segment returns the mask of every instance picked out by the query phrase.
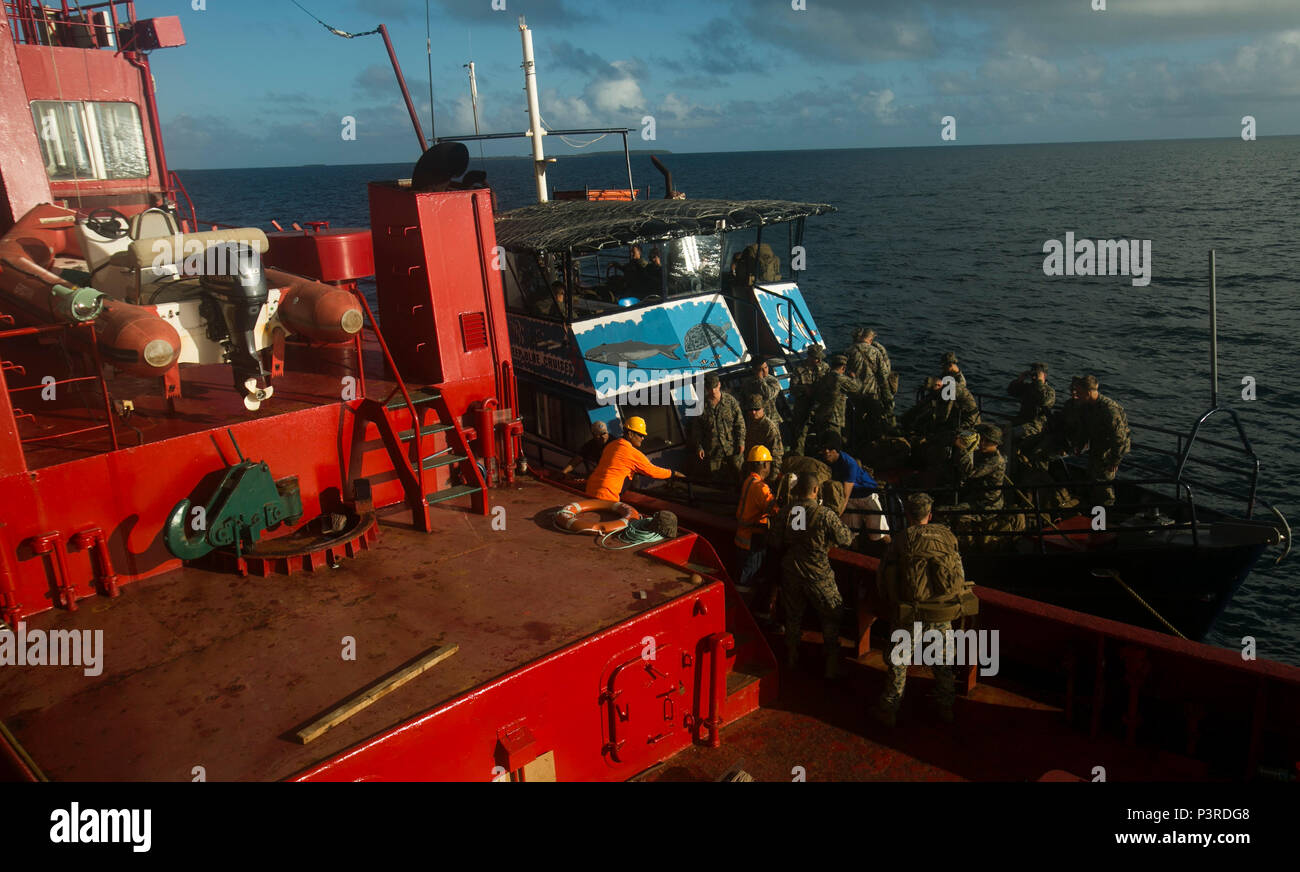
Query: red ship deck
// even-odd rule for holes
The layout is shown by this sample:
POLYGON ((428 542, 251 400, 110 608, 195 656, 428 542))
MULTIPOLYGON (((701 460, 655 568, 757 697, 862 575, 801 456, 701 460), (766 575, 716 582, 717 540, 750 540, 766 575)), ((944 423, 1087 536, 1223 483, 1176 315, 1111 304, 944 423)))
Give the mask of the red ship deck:
POLYGON ((529 481, 519 488, 494 490, 494 504, 506 507, 506 530, 493 530, 490 519, 440 505, 434 509, 436 532, 428 536, 409 529, 402 514, 389 515, 373 549, 335 569, 289 577, 243 578, 189 567, 128 586, 119 598, 87 601, 78 612, 50 611, 28 620, 29 629, 104 629, 103 675, 91 678, 78 667, 8 667, 0 671, 0 715, 49 778, 60 780, 191 780, 195 766, 205 767, 207 780, 283 779, 485 682, 701 586, 680 570, 635 554, 598 549, 590 537, 561 534, 551 527, 545 511, 564 501, 563 492, 529 481), (293 733, 353 693, 432 647, 455 643, 460 651, 308 745, 298 745, 293 733), (356 661, 340 659, 344 636, 356 639, 356 661))
POLYGON ((1198 761, 1128 745, 1118 737, 1103 735, 1092 738, 1067 724, 1061 709, 1011 689, 1007 682, 982 683, 956 702, 956 721, 951 727, 940 722, 928 698, 932 683, 928 668, 913 668, 896 727, 890 728, 873 721, 867 712, 885 686, 883 654, 876 649, 845 668, 845 679, 830 685, 813 674, 821 665, 820 648, 804 645, 808 663, 780 672, 781 700, 723 728, 721 748, 691 747, 645 774, 643 781, 715 781, 739 767, 758 781, 950 781, 1019 781, 1095 779, 1094 767, 1103 766, 1107 781, 1205 781, 1208 769, 1198 761))

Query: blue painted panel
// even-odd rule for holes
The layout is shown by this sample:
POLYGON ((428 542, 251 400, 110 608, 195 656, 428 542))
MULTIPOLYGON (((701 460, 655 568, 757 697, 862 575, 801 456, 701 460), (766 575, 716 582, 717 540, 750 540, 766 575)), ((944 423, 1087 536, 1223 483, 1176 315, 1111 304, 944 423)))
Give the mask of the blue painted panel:
POLYGON ((768 326, 777 342, 785 351, 799 353, 812 344, 824 344, 819 330, 797 285, 792 283, 783 283, 755 287, 754 293, 768 326), (796 315, 791 314, 792 310, 802 315, 802 319, 796 315))
POLYGON ((693 376, 748 360, 748 351, 723 298, 719 294, 666 302, 652 307, 612 314, 573 325, 574 334, 584 360, 590 382, 601 399, 613 397, 637 384, 650 386, 689 379, 693 376))

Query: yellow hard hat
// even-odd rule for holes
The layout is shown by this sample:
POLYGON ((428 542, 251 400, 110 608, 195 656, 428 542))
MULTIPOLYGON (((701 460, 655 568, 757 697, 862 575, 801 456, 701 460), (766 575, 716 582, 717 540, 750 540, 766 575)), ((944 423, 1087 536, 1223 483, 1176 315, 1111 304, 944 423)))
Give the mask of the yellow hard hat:
POLYGON ((773 458, 768 448, 762 445, 757 445, 749 449, 746 459, 749 462, 771 462, 773 458))
POLYGON ((627 419, 624 425, 623 429, 627 432, 635 433, 644 436, 648 435, 645 422, 640 416, 634 416, 627 419))

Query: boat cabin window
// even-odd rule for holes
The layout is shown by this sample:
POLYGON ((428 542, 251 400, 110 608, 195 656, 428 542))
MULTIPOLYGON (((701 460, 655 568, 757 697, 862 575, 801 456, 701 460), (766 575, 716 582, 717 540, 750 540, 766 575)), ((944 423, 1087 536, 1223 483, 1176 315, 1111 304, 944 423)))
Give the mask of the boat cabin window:
POLYGON ((586 300, 590 309, 600 311, 637 303, 654 297, 663 298, 663 252, 658 245, 632 245, 607 248, 593 254, 574 257, 573 275, 576 301, 586 300))
POLYGON ((560 319, 567 317, 566 304, 562 295, 557 295, 554 284, 563 280, 562 259, 558 256, 526 251, 522 252, 507 252, 502 276, 507 309, 535 316, 560 319))
POLYGON ((667 290, 669 296, 683 296, 721 291, 719 257, 721 238, 716 235, 670 239, 665 242, 667 273, 667 290))
POLYGON ((644 453, 652 452, 682 444, 684 440, 677 409, 669 405, 619 406, 623 422, 634 416, 640 416, 646 421, 647 435, 639 449, 644 453))
POLYGON ((535 433, 561 447, 562 462, 572 456, 591 436, 591 421, 581 403, 556 396, 522 378, 518 383, 519 404, 526 431, 535 433))
POLYGON ((754 284, 767 284, 796 280, 790 265, 791 254, 802 241, 803 219, 798 219, 729 233, 724 236, 722 258, 727 267, 725 278, 728 287, 742 288, 754 284))
POLYGON ((32 101, 31 108, 48 177, 52 180, 93 179, 125 179, 146 178, 149 174, 143 128, 138 107, 130 102, 32 101))

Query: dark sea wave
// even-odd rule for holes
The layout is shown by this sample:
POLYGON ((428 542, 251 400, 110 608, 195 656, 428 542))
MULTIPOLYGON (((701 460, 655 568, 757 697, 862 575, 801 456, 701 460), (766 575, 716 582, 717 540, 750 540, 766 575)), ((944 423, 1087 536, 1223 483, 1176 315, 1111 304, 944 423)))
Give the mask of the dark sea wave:
MULTIPOLYGON (((762 197, 833 203, 839 211, 807 222, 808 269, 800 281, 829 344, 842 347, 859 323, 876 327, 903 379, 902 397, 934 367, 942 351, 956 350, 973 390, 998 393, 1032 360, 1049 362, 1052 382, 1063 394, 1072 374, 1094 373, 1135 422, 1146 421, 1185 430, 1209 404, 1208 251, 1217 248, 1220 397, 1238 410, 1262 464, 1260 495, 1300 523, 1300 392, 1295 387, 1300 371, 1300 250, 1295 195, 1300 136, 1249 141, 1230 140, 673 155, 667 158, 677 186, 693 197, 762 197), (1152 240, 1151 284, 1135 288, 1128 277, 1045 276, 1043 244, 1069 232, 1079 238, 1152 240), (1244 402, 1239 394, 1246 375, 1257 382, 1257 400, 1244 402)), ((409 176, 412 165, 189 171, 180 174, 206 220, 269 227, 268 221, 329 220, 337 227, 368 224, 367 181, 409 176)), ((1300 556, 1272 566, 1276 551, 1266 555, 1225 614, 1210 641, 1236 649, 1247 634, 1257 639, 1259 656, 1300 664, 1300 556)), ((556 189, 626 185, 622 153, 559 159, 549 178, 556 189)), ((503 210, 531 202, 531 163, 521 159, 484 163, 503 210)), ((636 182, 661 197, 663 183, 645 155, 632 157, 636 182)), ((1221 425, 1206 435, 1227 441, 1228 427, 1221 425)))

